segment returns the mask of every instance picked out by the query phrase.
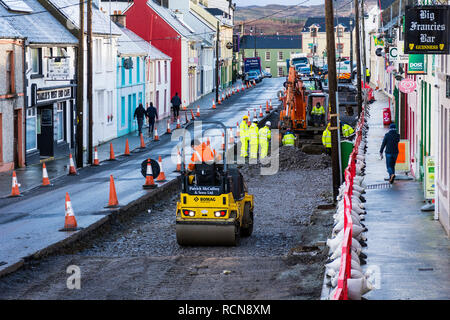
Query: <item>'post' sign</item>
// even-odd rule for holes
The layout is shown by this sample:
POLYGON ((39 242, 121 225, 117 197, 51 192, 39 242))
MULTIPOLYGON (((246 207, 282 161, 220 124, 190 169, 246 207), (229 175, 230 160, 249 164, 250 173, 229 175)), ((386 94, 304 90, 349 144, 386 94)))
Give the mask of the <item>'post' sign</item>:
POLYGON ((416 54, 449 54, 449 27, 450 13, 449 6, 445 5, 440 5, 438 6, 406 6, 405 19, 405 53, 416 54))

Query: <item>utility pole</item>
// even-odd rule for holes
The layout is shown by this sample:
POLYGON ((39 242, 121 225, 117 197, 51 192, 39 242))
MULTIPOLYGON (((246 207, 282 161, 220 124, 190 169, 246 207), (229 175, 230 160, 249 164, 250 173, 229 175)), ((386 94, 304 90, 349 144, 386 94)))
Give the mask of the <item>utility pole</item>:
POLYGON ((368 82, 367 81, 366 76, 367 76, 366 65, 366 50, 365 31, 365 15, 364 4, 364 0, 361 0, 361 13, 362 33, 362 38, 363 46, 362 44, 363 52, 363 69, 364 83, 368 82))
POLYGON ((355 6, 355 25, 356 29, 355 36, 355 41, 357 68, 357 86, 358 90, 357 99, 357 109, 358 116, 362 111, 362 98, 361 77, 361 62, 360 43, 359 12, 359 2, 358 0, 354 0, 355 6))
POLYGON ((93 72, 92 49, 92 0, 88 0, 87 3, 87 66, 87 90, 88 112, 89 119, 88 124, 88 163, 93 165, 93 107, 92 90, 93 72))
POLYGON ((331 131, 332 145, 331 151, 332 165, 333 196, 334 201, 338 195, 338 194, 341 177, 339 162, 339 122, 337 109, 338 107, 336 101, 337 85, 336 62, 334 27, 333 0, 325 0, 325 16, 326 30, 327 52, 328 69, 329 89, 329 111, 331 118, 331 124, 329 130, 331 131))
POLYGON ((217 24, 216 51, 216 87, 215 89, 216 97, 215 101, 218 101, 219 97, 219 45, 220 31, 220 27, 219 22, 218 20, 217 24))
POLYGON ((76 167, 83 167, 83 129, 84 95, 84 0, 79 0, 79 8, 80 12, 79 17, 79 39, 77 55, 77 92, 76 115, 76 167))

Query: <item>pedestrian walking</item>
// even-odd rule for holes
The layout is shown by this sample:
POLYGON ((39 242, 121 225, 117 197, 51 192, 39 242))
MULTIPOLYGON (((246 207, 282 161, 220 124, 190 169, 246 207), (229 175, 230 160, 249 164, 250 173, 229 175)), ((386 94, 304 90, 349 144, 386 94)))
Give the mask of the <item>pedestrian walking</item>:
POLYGON ((261 159, 265 158, 268 154, 269 142, 271 138, 271 133, 270 129, 271 123, 270 121, 267 121, 264 127, 259 130, 259 137, 260 155, 260 159, 261 159))
POLYGON ((146 115, 148 120, 149 126, 148 128, 149 136, 153 136, 154 131, 155 119, 155 118, 158 119, 158 116, 157 109, 154 107, 152 102, 150 102, 150 107, 149 105, 146 111, 146 115))
POLYGON ((257 159, 258 147, 258 134, 259 136, 258 120, 253 118, 253 122, 249 128, 249 136, 250 154, 250 158, 255 159, 257 159))
POLYGON ((182 104, 181 99, 178 95, 178 91, 177 93, 176 91, 175 96, 172 97, 171 101, 174 117, 174 119, 177 119, 179 115, 180 108, 181 102, 182 104))
POLYGON ((400 140, 400 136, 397 132, 395 123, 391 123, 389 128, 391 129, 384 136, 380 150, 380 158, 383 159, 383 150, 385 151, 386 161, 386 166, 389 176, 389 182, 392 184, 395 178, 395 164, 399 153, 398 144, 400 140))
POLYGON ((143 106, 141 102, 138 107, 136 109, 134 113, 134 119, 138 118, 137 119, 138 124, 138 128, 139 136, 142 132, 142 130, 145 114, 146 116, 146 111, 143 106))

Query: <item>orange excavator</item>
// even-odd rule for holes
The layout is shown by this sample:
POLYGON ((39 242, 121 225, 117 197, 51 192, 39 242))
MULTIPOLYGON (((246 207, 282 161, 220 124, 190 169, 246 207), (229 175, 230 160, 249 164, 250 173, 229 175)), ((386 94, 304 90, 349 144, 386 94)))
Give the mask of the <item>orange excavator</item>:
POLYGON ((321 92, 311 91, 306 88, 300 76, 293 66, 290 66, 289 73, 285 86, 286 87, 284 95, 280 95, 280 99, 282 102, 282 109, 280 113, 279 129, 280 129, 281 136, 290 128, 296 135, 309 136, 316 134, 321 134, 326 127, 326 123, 329 118, 328 107, 328 94, 321 92), (313 119, 311 114, 312 108, 318 103, 325 108, 324 122, 319 126, 314 126, 313 119))

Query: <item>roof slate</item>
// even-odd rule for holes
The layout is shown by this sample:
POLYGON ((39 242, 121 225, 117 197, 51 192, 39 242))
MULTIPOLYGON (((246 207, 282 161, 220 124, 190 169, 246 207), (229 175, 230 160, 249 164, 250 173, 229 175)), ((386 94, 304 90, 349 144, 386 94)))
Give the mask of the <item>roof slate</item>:
MULTIPOLYGON (((265 36, 256 36, 256 49, 302 49, 302 35, 267 35, 265 36)), ((247 49, 255 49, 255 36, 246 35, 240 38, 240 48, 247 49)))
POLYGON ((68 31, 66 27, 61 24, 36 0, 27 0, 27 4, 33 11, 33 13, 24 13, 12 12, 6 9, 4 6, 0 5, 0 22, 0 31, 0 35, 4 37, 6 34, 11 33, 17 37, 27 38, 29 43, 54 44, 75 44, 79 41, 68 31), (11 29, 15 31, 13 33, 11 29))

